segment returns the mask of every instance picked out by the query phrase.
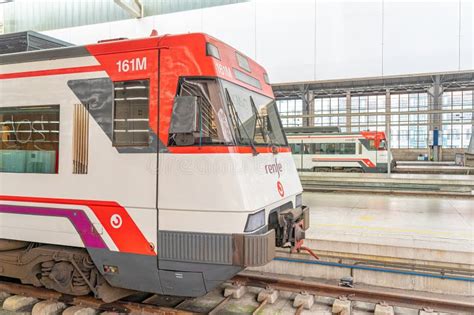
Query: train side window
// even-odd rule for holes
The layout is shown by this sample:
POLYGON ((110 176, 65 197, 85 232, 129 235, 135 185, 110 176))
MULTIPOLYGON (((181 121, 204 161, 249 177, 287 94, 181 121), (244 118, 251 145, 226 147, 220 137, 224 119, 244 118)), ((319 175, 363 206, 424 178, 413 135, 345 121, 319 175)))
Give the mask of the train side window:
POLYGON ((308 144, 307 143, 303 144, 303 153, 306 154, 312 154, 311 145, 312 144, 308 144))
POLYGON ((292 145, 294 145, 294 149, 293 153, 297 154, 301 154, 301 148, 302 144, 298 143, 294 144, 292 145))
POLYGON ((315 143, 314 146, 314 154, 321 154, 321 144, 319 143, 315 143))
POLYGON ((134 80, 128 81, 114 82, 114 111, 113 146, 148 146, 150 142, 149 131, 149 80, 134 80))
POLYGON ((338 146, 338 154, 355 154, 356 152, 356 148, 355 143, 340 143, 338 146))
POLYGON ((0 172, 19 173, 46 173, 53 174, 58 172, 59 142, 59 105, 4 107, 0 109, 0 172))
POLYGON ((336 152, 336 144, 334 143, 322 143, 321 146, 321 154, 335 154, 336 152))

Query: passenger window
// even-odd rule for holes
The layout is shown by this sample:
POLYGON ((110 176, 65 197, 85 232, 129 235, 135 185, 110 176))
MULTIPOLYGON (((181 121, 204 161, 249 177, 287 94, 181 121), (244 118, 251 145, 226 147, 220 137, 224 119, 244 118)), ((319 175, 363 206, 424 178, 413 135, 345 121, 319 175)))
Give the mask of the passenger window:
POLYGON ((298 143, 296 144, 294 144, 294 151, 292 151, 296 154, 301 154, 301 145, 303 144, 298 143))
POLYGON ((128 81, 114 82, 114 113, 113 146, 147 146, 150 144, 149 129, 149 80, 134 80, 128 81))
POLYGON ((311 151, 311 145, 309 144, 305 144, 303 145, 304 153, 305 154, 309 154, 313 153, 311 151))
POLYGON ((335 154, 335 144, 333 143, 325 143, 321 144, 321 154, 335 154))
POLYGON ((355 154, 355 143, 340 143, 338 147, 338 154, 355 154))
POLYGON ((59 105, 48 105, 46 106, 36 106, 8 107, 0 108, 0 124, 1 128, 0 155, 0 172, 25 173, 57 173, 58 166, 59 132, 59 105))
POLYGON ((320 143, 316 143, 315 145, 314 143, 314 153, 317 154, 321 154, 321 145, 320 143))

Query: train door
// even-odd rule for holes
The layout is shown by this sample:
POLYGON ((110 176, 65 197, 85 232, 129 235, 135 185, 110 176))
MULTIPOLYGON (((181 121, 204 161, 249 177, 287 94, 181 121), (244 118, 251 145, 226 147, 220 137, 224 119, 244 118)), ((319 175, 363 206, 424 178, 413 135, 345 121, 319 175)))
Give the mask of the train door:
POLYGON ((314 154, 314 148, 315 144, 306 142, 304 144, 302 140, 301 147, 302 164, 304 165, 304 169, 307 170, 312 170, 314 166, 313 158, 315 157, 314 154))
POLYGON ((291 146, 292 152, 296 166, 298 170, 303 170, 305 167, 303 156, 303 142, 302 140, 299 142, 291 143, 290 146, 291 146))

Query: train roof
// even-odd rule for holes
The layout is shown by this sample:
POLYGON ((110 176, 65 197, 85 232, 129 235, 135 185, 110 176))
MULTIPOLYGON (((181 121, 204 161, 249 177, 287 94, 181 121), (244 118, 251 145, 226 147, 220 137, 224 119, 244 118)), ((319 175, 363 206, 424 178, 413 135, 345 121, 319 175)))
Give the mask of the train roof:
POLYGON ((0 55, 41 50, 73 46, 73 44, 33 31, 26 31, 22 32, 11 33, 0 35, 0 55))
MULTIPOLYGON (((159 36, 153 31, 151 36, 147 37, 134 39, 118 38, 80 46, 70 46, 32 51, 25 51, 2 54, 0 60, 0 65, 19 64, 23 63, 92 56, 98 58, 103 55, 108 55, 117 53, 129 53, 178 46, 186 46, 195 52, 196 63, 202 65, 196 68, 200 71, 194 75, 213 76, 223 78, 261 94, 273 98, 273 92, 271 88, 266 70, 254 60, 233 47, 205 33, 192 33, 171 35, 167 34, 159 36), (217 47, 218 56, 207 55, 207 43, 217 47), (246 58, 246 66, 240 61, 239 57, 246 58)), ((11 78, 10 74, 0 74, 0 79, 11 78)))
POLYGON ((285 132, 288 134, 299 133, 297 134, 304 133, 340 133, 341 129, 337 126, 316 126, 314 127, 288 127, 284 128, 285 132))
POLYGON ((320 136, 325 138, 334 137, 334 138, 347 136, 348 137, 357 137, 369 139, 374 139, 381 140, 386 139, 386 137, 385 132, 379 131, 360 131, 362 132, 354 133, 340 133, 342 132, 336 133, 301 133, 287 134, 288 139, 289 138, 307 138, 316 137, 320 136))

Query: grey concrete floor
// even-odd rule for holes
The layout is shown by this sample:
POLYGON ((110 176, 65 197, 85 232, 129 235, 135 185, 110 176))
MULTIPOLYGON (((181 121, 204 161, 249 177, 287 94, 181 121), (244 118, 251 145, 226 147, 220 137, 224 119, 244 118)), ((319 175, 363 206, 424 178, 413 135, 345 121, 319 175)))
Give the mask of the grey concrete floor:
POLYGON ((306 236, 310 239, 316 239, 342 241, 357 241, 368 243, 387 245, 399 245, 405 242, 411 246, 421 246, 425 248, 442 249, 450 249, 462 251, 474 251, 474 199, 439 198, 435 197, 404 196, 336 193, 312 193, 304 193, 304 201, 311 209, 311 226, 306 236))

